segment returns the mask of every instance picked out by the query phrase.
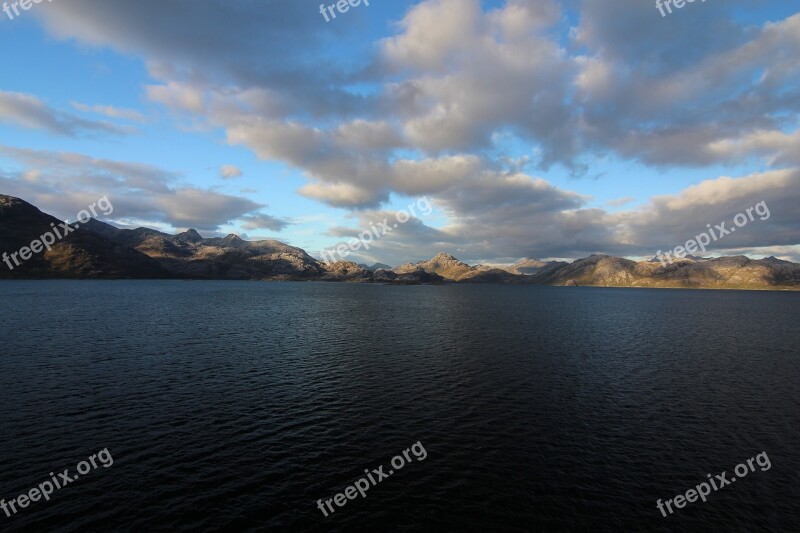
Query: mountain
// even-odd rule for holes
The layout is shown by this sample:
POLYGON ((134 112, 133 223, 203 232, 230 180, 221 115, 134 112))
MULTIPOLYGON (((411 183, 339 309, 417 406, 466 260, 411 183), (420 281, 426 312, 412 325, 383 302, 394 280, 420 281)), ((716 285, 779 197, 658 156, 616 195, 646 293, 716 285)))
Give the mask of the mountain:
MULTIPOLYGON (((11 271, 0 262, 0 278, 159 278, 261 280, 373 281, 373 272, 348 261, 325 264, 308 255, 304 250, 273 240, 247 241, 234 234, 219 238, 203 238, 195 229, 172 235, 148 228, 123 229, 92 219, 47 251, 37 254, 11 271)), ((0 251, 16 252, 62 222, 18 198, 0 195, 0 251)), ((434 277, 420 276, 416 282, 441 281, 434 277)), ((397 279, 401 283, 415 282, 414 276, 397 279)))
POLYGON ((567 265, 569 263, 553 261, 544 262, 534 258, 525 258, 510 266, 505 268, 508 272, 515 274, 528 275, 538 274, 546 270, 550 270, 556 267, 567 265))
POLYGON ((800 289, 800 265, 772 257, 755 261, 744 256, 724 257, 699 261, 683 259, 663 267, 660 262, 637 262, 617 257, 594 255, 535 277, 537 283, 553 285, 622 287, 697 288, 758 289, 800 289))
POLYGON ((357 281, 364 282, 371 281, 373 276, 371 272, 357 264, 349 261, 340 260, 329 264, 319 263, 325 270, 319 279, 323 281, 357 281))
POLYGON ((375 263, 371 266, 369 266, 365 264, 359 264, 359 266, 371 272, 375 272, 378 270, 390 270, 393 268, 390 266, 385 264, 379 263, 375 263))
POLYGON ((543 262, 533 259, 526 259, 503 269, 481 266, 471 266, 447 254, 441 253, 429 260, 397 267, 393 272, 404 273, 419 270, 440 275, 447 281, 465 283, 523 283, 563 286, 635 287, 672 288, 780 289, 800 290, 800 265, 772 257, 755 261, 744 256, 726 257, 713 259, 695 258, 677 261, 664 267, 660 262, 643 261, 638 262, 618 257, 598 254, 569 263, 563 262, 543 262))
POLYGON ((757 261, 743 256, 715 258, 690 257, 664 266, 658 261, 636 261, 600 254, 567 263, 528 258, 506 267, 467 264, 446 253, 440 253, 428 260, 401 265, 393 269, 378 262, 370 267, 343 260, 329 264, 318 261, 303 250, 274 240, 247 241, 234 234, 224 237, 204 238, 193 228, 173 236, 150 228, 123 229, 95 220, 69 226, 68 235, 16 266, 13 259, 22 249, 64 223, 18 198, 0 195, 0 254, 6 253, 0 265, 0 278, 91 278, 100 279, 133 278, 160 279, 305 280, 391 283, 400 284, 431 283, 511 283, 571 286, 695 288, 760 289, 800 289, 800 265, 771 257, 757 261))
POLYGON ((176 235, 175 236, 176 239, 186 242, 197 243, 203 241, 203 237, 194 229, 190 229, 186 231, 176 235))
POLYGON ((530 281, 524 276, 517 275, 498 268, 474 266, 469 265, 460 261, 451 255, 444 253, 439 253, 431 259, 412 264, 405 264, 395 268, 394 272, 398 274, 406 274, 421 271, 431 274, 437 274, 447 281, 478 283, 497 283, 526 282, 530 281))
POLYGON ((140 252, 117 243, 76 223, 68 226, 56 218, 43 212, 23 200, 0 194, 0 253, 6 253, 7 262, 0 263, 0 278, 37 278, 41 277, 110 279, 117 278, 171 278, 171 274, 162 268, 155 260, 140 252), (51 235, 54 242, 49 250, 42 248, 41 253, 35 253, 27 260, 21 260, 20 251, 35 241, 39 241, 46 234, 51 235), (64 237, 57 239, 55 231, 64 237))
MULTIPOLYGON (((701 261, 706 261, 710 259, 697 256, 690 254, 686 254, 682 260, 701 261)), ((648 261, 652 263, 658 263, 662 261, 657 254, 656 256, 648 261)), ((669 262, 665 259, 664 260, 665 262, 669 262)), ((680 258, 676 260, 681 260, 680 258)))
POLYGON ((378 282, 387 282, 399 284, 437 283, 439 283, 447 281, 443 277, 435 273, 427 272, 420 267, 415 269, 406 269, 400 273, 393 270, 385 269, 378 269, 373 274, 373 281, 378 282))
MULTIPOLYGON (((305 280, 335 277, 323 264, 318 262, 303 250, 273 240, 257 241, 247 241, 234 234, 221 238, 204 238, 193 228, 174 236, 146 228, 139 228, 132 230, 115 228, 102 222, 93 221, 86 227, 121 245, 128 246, 156 260, 167 270, 177 277, 196 279, 236 279, 240 280, 261 279, 305 280)), ((350 279, 349 273, 344 279, 350 279)))

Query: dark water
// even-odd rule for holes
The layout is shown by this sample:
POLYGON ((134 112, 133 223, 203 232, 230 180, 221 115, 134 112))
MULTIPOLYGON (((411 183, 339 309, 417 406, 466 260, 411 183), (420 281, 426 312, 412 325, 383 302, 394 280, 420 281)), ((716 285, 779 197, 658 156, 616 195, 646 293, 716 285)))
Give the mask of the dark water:
POLYGON ((402 287, 313 283, 181 282, 0 282, 0 432, 0 497, 11 499, 106 447, 114 465, 96 470, 9 518, 0 512, 0 530, 125 531, 219 530, 466 531, 562 530, 799 531, 800 520, 800 293, 483 286, 402 287), (333 497, 370 469, 376 469, 419 440, 428 455, 424 461, 415 460, 325 519, 316 502, 333 497), (772 468, 755 472, 664 518, 655 506, 706 480, 766 451, 772 468))

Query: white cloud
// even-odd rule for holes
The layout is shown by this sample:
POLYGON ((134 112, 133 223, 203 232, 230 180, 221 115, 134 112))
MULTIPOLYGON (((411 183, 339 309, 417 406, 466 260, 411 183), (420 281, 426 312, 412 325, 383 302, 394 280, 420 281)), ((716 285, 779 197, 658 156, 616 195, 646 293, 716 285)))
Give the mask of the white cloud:
POLYGON ((219 173, 221 178, 227 180, 234 179, 242 176, 243 174, 242 170, 238 167, 234 165, 221 165, 219 173))
MULTIPOLYGON (((796 119, 800 109, 800 14, 765 24, 742 22, 752 7, 711 1, 683 16, 661 17, 653 5, 636 0, 510 0, 492 8, 477 0, 425 0, 414 2, 389 35, 352 51, 346 62, 323 44, 349 38, 345 24, 321 24, 304 5, 273 0, 235 5, 223 0, 207 0, 202 11, 188 0, 175 0, 160 6, 159 20, 181 20, 182 33, 169 24, 152 24, 152 7, 141 3, 111 4, 98 0, 72 0, 68 6, 55 3, 40 14, 51 34, 136 55, 146 62, 152 81, 144 88, 147 99, 169 109, 178 123, 187 119, 195 131, 223 130, 228 143, 248 148, 261 159, 279 161, 301 171, 308 182, 297 191, 305 197, 352 210, 377 210, 394 195, 431 195, 448 218, 445 227, 408 226, 407 241, 391 243, 403 251, 449 251, 474 257, 575 256, 590 253, 647 254, 651 246, 673 246, 761 199, 775 206, 773 219, 730 238, 725 247, 788 246, 798 243, 797 172, 800 137, 796 119), (737 178, 716 177, 675 194, 653 198, 646 206, 626 211, 587 208, 588 196, 551 184, 547 171, 556 164, 580 175, 587 161, 602 155, 661 169, 721 166, 765 170, 737 178), (520 156, 532 159, 509 170, 498 162, 520 156), (529 154, 513 153, 522 146, 529 154)), ((177 205, 203 192, 187 190, 178 195, 170 177, 94 160, 87 171, 70 170, 77 184, 132 187, 136 178, 160 188, 161 204, 148 199, 135 212, 161 213, 177 223, 200 216, 177 205)), ((66 135, 115 127, 66 115, 31 96, 0 92, 0 120, 66 135)), ((229 216, 251 216, 249 224, 272 223, 239 199, 218 198, 206 223, 212 226, 229 216)), ((48 172, 71 165, 70 155, 58 154, 27 181, 30 186, 47 182, 48 172)), ((609 205, 618 208, 630 202, 624 191, 609 205)), ((767 0, 756 7, 783 5, 767 0)))
POLYGON ((106 105, 94 105, 92 106, 78 102, 71 102, 70 105, 74 108, 80 111, 90 113, 100 114, 111 118, 120 119, 142 123, 146 122, 146 117, 140 112, 130 109, 122 108, 106 105))

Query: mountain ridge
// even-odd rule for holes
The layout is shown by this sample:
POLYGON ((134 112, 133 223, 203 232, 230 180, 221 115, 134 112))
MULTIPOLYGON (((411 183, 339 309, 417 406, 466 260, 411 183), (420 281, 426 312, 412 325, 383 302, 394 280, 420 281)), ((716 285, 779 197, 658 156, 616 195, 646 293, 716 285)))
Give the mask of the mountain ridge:
MULTIPOLYGON (((430 259, 393 267, 379 263, 369 266, 346 261, 324 263, 310 256, 305 250, 274 240, 247 241, 234 234, 223 237, 203 238, 194 228, 172 235, 148 228, 123 229, 93 219, 83 224, 73 224, 73 232, 13 270, 0 263, 0 278, 45 279, 223 279, 236 280, 338 281, 408 284, 423 283, 492 283, 573 286, 664 288, 716 288, 762 290, 800 290, 800 264, 771 257, 758 260, 742 256, 711 258, 686 258, 665 266, 659 261, 637 261, 598 253, 572 262, 554 261, 544 262, 534 258, 525 258, 509 266, 470 265, 443 251, 430 259)), ((15 253, 61 222, 21 199, 0 194, 0 252, 15 253)))

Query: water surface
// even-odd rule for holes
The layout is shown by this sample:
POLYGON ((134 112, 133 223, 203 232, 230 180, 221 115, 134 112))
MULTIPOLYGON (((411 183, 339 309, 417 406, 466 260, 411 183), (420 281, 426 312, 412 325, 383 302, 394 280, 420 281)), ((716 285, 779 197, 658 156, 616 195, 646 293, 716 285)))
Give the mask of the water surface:
POLYGON ((8 500, 106 447, 115 464, 94 471, 9 519, 0 513, 2 530, 292 530, 498 531, 623 530, 790 531, 800 528, 800 361, 800 293, 490 286, 398 286, 303 283, 139 281, 8 281, 0 283, 0 429, 0 496, 8 500), (428 458, 414 462, 325 519, 315 501, 332 497, 370 469, 378 467, 420 440, 428 458), (765 450, 772 464, 665 518, 656 508, 656 499, 669 499, 765 450))

